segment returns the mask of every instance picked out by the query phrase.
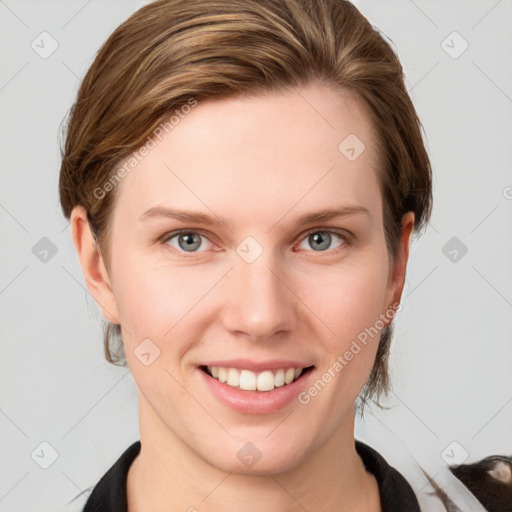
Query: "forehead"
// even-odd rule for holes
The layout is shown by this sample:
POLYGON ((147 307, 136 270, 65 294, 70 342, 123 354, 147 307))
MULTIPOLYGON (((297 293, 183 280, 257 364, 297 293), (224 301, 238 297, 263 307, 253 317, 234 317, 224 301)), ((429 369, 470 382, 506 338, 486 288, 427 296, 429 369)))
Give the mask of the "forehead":
POLYGON ((149 207, 162 204, 212 213, 235 210, 240 221, 264 220, 268 223, 276 222, 278 216, 295 207, 301 211, 319 204, 335 207, 347 203, 360 203, 377 211, 380 207, 376 169, 376 151, 372 126, 364 107, 359 100, 341 91, 334 91, 318 85, 292 89, 283 92, 200 102, 187 113, 174 118, 173 129, 156 140, 154 147, 118 185, 116 204, 126 218, 139 216, 149 207))

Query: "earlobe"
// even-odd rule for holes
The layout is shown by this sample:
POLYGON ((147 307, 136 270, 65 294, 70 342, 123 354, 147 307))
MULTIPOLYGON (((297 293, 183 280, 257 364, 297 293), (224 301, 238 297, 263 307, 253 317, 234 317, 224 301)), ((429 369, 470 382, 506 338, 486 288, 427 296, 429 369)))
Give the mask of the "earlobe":
POLYGON ((105 319, 114 324, 119 324, 117 307, 111 284, 111 281, 106 269, 102 256, 95 242, 87 217, 87 212, 83 206, 76 206, 71 213, 70 220, 73 241, 80 263, 86 284, 89 291, 98 305, 105 319))

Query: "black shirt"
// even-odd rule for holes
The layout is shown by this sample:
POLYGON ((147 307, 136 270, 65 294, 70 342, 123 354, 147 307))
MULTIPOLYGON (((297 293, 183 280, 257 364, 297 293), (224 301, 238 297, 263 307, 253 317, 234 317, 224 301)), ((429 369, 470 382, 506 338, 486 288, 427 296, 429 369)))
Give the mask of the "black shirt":
MULTIPOLYGON (((357 452, 363 461, 367 471, 373 474, 377 481, 379 490, 382 512, 421 512, 417 498, 412 488, 402 475, 395 469, 389 465, 386 461, 376 450, 356 439, 355 443, 357 452)), ((127 512, 127 504, 126 483, 128 471, 131 464, 140 451, 140 441, 136 441, 128 448, 100 480, 94 488, 88 499, 82 512, 127 512)))

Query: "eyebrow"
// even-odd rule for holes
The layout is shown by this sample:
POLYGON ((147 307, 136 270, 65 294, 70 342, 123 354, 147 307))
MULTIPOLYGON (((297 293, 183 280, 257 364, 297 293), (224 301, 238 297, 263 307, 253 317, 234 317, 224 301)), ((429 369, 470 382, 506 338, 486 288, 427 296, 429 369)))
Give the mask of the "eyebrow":
MULTIPOLYGON (((142 222, 154 218, 168 218, 186 222, 215 226, 223 224, 231 230, 232 224, 228 220, 218 216, 211 216, 202 212, 195 211, 174 209, 159 205, 150 208, 139 217, 139 221, 142 222)), ((360 205, 348 205, 337 208, 328 208, 306 213, 294 218, 291 222, 296 225, 304 225, 316 222, 324 222, 333 219, 362 213, 371 217, 370 211, 366 208, 360 205)))

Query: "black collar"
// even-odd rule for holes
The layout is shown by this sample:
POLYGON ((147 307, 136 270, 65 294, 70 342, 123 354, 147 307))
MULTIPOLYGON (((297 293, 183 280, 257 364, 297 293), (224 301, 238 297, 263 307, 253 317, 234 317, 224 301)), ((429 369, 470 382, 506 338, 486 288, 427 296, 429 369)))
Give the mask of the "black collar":
MULTIPOLYGON (((410 485, 405 479, 395 468, 391 467, 379 453, 368 445, 356 440, 355 444, 357 452, 361 458, 367 471, 373 474, 377 480, 380 496, 382 512, 395 512, 399 511, 416 512, 421 512, 418 501, 414 492, 410 485)), ((139 453, 141 445, 139 440, 130 445, 109 470, 104 475, 94 488, 88 499, 82 512, 127 512, 126 480, 130 465, 139 453)))
POLYGON ((377 481, 379 490, 382 512, 394 512, 398 511, 417 512, 421 512, 417 498, 411 486, 406 480, 394 467, 390 466, 387 462, 376 450, 365 444, 355 440, 356 449, 364 464, 367 471, 373 474, 377 481))

